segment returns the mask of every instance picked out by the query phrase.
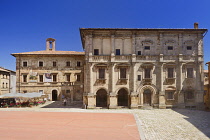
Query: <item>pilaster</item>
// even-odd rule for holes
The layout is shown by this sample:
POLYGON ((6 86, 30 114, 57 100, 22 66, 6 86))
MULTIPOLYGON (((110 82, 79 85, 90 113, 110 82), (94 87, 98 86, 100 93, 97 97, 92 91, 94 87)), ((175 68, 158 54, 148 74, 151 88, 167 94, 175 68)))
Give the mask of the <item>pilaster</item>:
POLYGON ((109 109, 116 109, 117 107, 117 95, 115 93, 111 92, 110 95, 110 102, 109 109))

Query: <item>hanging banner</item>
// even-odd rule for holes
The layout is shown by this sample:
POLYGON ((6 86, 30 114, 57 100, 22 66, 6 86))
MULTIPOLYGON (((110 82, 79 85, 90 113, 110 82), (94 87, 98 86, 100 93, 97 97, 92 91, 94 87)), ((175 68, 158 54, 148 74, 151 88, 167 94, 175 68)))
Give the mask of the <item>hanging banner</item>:
POLYGON ((52 82, 52 77, 51 73, 45 73, 44 76, 44 82, 52 82))
POLYGON ((33 72, 32 69, 29 73, 29 82, 37 82, 37 72, 33 72))

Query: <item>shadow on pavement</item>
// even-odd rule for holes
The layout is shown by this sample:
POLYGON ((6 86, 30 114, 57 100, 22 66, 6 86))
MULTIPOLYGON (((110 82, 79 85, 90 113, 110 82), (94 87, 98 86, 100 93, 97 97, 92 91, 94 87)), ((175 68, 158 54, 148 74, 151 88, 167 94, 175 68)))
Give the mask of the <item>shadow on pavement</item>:
POLYGON ((71 102, 67 102, 67 104, 65 107, 62 101, 53 101, 49 102, 40 108, 82 108, 83 107, 83 103, 80 101, 76 101, 69 103, 71 102))
POLYGON ((208 137, 210 138, 210 112, 197 110, 183 109, 173 109, 174 111, 183 115, 186 116, 184 119, 191 123, 193 125, 204 134, 208 137))

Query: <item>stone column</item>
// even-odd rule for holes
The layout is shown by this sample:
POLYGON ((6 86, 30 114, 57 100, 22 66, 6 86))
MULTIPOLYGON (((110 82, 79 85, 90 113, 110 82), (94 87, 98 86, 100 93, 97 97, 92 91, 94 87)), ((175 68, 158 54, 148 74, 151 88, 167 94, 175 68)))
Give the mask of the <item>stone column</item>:
POLYGON ((117 104, 117 95, 115 93, 111 92, 109 96, 110 96, 110 103, 109 108, 112 109, 116 109, 118 105, 117 104))
MULTIPOLYGON (((177 82, 178 84, 177 90, 178 94, 178 107, 181 108, 185 108, 184 93, 182 90, 183 79, 182 72, 183 67, 183 63, 179 63, 178 73, 177 78, 179 81, 177 82)), ((182 56, 181 54, 179 59, 181 59, 182 61, 182 56)))
POLYGON ((110 79, 111 77, 111 84, 110 82, 111 85, 110 90, 111 92, 109 96, 110 96, 110 104, 109 108, 113 108, 111 109, 117 108, 117 96, 115 92, 114 93, 115 89, 115 82, 114 84, 115 78, 114 80, 115 76, 114 69, 115 68, 115 64, 112 64, 111 70, 111 74, 110 79))
POLYGON ((89 48, 89 54, 92 54, 93 52, 93 42, 92 35, 89 35, 89 46, 88 44, 89 48))
POLYGON ((136 42, 135 37, 136 35, 134 33, 132 36, 132 54, 136 54, 136 51, 135 40, 136 42))
POLYGON ((163 63, 161 63, 160 66, 160 85, 159 100, 159 108, 161 109, 165 109, 166 108, 165 99, 165 91, 163 91, 163 63))
POLYGON ((94 95, 92 94, 94 93, 88 93, 87 97, 88 99, 88 104, 87 109, 92 109, 96 107, 96 100, 94 95))
POLYGON ((196 69, 196 90, 197 88, 195 95, 196 105, 198 109, 204 109, 204 103, 203 105, 204 100, 203 95, 204 97, 204 93, 203 84, 204 86, 203 77, 204 79, 203 70, 203 64, 202 62, 198 62, 198 65, 197 63, 198 67, 196 69))
POLYGON ((113 35, 111 35, 111 54, 115 54, 115 36, 113 35))
POLYGON ((102 55, 103 55, 103 38, 99 38, 101 39, 101 46, 100 51, 102 51, 98 53, 102 55))
POLYGON ((137 79, 136 72, 136 65, 137 64, 133 63, 133 78, 132 76, 133 83, 132 81, 133 88, 133 92, 132 92, 130 97, 131 99, 131 106, 129 107, 134 108, 138 108, 138 101, 136 89, 136 83, 137 79))

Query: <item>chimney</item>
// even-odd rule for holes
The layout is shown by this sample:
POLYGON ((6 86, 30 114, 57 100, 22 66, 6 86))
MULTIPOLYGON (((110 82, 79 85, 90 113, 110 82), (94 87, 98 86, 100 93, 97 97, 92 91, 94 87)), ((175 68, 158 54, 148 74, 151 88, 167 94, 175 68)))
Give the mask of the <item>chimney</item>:
POLYGON ((198 23, 196 23, 198 22, 194 23, 194 29, 198 29, 198 23))
POLYGON ((47 38, 46 41, 46 51, 55 51, 55 39, 51 38, 47 38))

